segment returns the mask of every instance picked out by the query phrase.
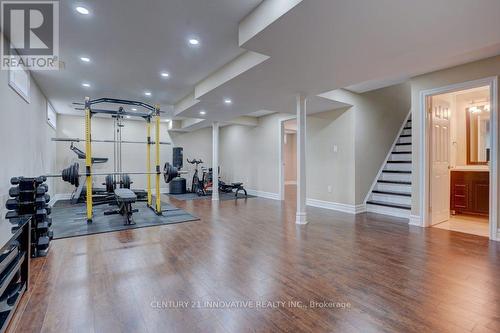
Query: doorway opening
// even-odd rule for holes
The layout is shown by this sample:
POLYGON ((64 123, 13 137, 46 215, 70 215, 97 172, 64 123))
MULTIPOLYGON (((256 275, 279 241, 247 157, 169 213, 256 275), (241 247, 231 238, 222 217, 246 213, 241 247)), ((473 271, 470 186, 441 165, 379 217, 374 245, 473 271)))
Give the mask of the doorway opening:
POLYGON ((281 175, 280 179, 281 195, 281 200, 284 200, 294 202, 296 198, 297 174, 297 123, 295 118, 283 120, 281 123, 280 139, 281 153, 281 175))
POLYGON ((428 146, 427 155, 429 176, 428 213, 429 226, 444 229, 494 238, 496 236, 490 224, 492 220, 491 209, 492 195, 497 193, 492 191, 491 180, 491 163, 493 136, 492 108, 492 86, 488 84, 469 87, 426 96, 426 109, 428 113, 427 134, 428 146))

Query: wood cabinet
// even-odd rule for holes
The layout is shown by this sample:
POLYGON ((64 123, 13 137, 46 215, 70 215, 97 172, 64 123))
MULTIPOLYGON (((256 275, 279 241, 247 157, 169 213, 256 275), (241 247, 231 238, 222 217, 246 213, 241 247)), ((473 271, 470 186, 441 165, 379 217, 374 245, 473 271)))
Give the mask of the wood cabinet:
POLYGON ((468 214, 488 216, 489 212, 489 171, 459 171, 451 170, 451 205, 450 209, 452 214, 468 214))

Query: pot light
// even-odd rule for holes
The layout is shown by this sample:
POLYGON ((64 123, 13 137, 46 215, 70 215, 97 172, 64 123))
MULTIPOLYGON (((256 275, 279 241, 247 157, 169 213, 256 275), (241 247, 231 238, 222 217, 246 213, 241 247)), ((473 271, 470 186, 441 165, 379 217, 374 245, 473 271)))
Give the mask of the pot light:
POLYGON ((167 72, 161 72, 160 75, 165 78, 169 77, 171 75, 167 72))
POLYGON ((81 14, 84 15, 88 15, 90 13, 88 9, 84 7, 80 6, 78 6, 77 8, 76 6, 76 11, 81 14))
POLYGON ((224 99, 224 103, 227 104, 232 104, 232 100, 230 99, 226 99, 228 98, 224 99))
POLYGON ((80 59, 82 62, 86 62, 86 63, 90 62, 90 58, 88 57, 80 57, 80 59))
POLYGON ((133 108, 130 110, 134 111, 137 111, 137 108, 133 108))
POLYGON ((147 96, 151 96, 153 94, 151 92, 147 91, 143 93, 145 94, 143 95, 147 96))
POLYGON ((194 38, 190 38, 188 41, 190 45, 194 45, 192 46, 199 45, 200 43, 200 41, 199 40, 194 38))
POLYGON ((82 83, 82 86, 87 88, 91 86, 90 85, 89 83, 82 83))
POLYGON ((205 115, 206 113, 206 111, 203 111, 203 110, 198 113, 201 115, 205 115))
POLYGON ((132 117, 128 115, 127 114, 126 118, 129 119, 132 117))

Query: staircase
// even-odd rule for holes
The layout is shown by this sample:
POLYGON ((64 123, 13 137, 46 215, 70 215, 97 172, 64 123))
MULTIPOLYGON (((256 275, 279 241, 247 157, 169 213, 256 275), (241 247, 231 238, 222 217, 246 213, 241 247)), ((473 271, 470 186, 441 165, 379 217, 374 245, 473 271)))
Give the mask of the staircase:
POLYGON ((409 218, 411 209, 411 196, 412 156, 411 117, 410 115, 402 129, 385 164, 380 172, 377 180, 368 198, 366 208, 368 212, 374 212, 398 217, 409 218))

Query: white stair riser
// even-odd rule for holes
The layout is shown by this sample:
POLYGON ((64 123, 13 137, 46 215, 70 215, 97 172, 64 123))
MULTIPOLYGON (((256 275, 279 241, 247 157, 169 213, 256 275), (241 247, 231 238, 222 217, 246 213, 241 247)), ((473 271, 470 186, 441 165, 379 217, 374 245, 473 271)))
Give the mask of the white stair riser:
POLYGON ((383 191, 387 191, 403 193, 411 193, 411 185, 395 184, 381 183, 377 183, 375 190, 383 191))
POLYGON ((397 146, 397 144, 394 148, 394 151, 399 152, 411 152, 412 147, 411 145, 407 145, 397 146))
POLYGON ((410 216, 410 210, 407 210, 389 207, 367 204, 366 208, 368 212, 370 212, 388 215, 398 217, 405 218, 409 218, 410 216))
POLYGON ((398 139, 398 143, 410 143, 412 142, 412 138, 410 137, 401 137, 398 139))
POLYGON ((404 129, 402 133, 400 134, 403 135, 409 135, 413 134, 410 132, 413 130, 409 129, 404 129))
POLYGON ((412 155, 413 154, 410 153, 406 154, 391 154, 390 158, 388 159, 391 161, 411 161, 412 155))
POLYGON ((381 178, 379 179, 385 180, 400 181, 404 181, 411 182, 411 174, 404 174, 386 173, 382 173, 381 178))
POLYGON ((411 171, 412 169, 412 164, 410 163, 387 163, 385 169, 386 170, 406 171, 411 171))
POLYGON ((402 196, 385 194, 372 193, 369 200, 373 201, 388 202, 386 203, 398 204, 411 205, 411 197, 402 196))

